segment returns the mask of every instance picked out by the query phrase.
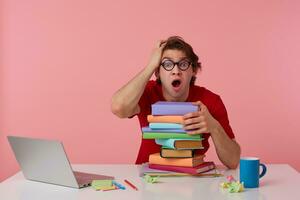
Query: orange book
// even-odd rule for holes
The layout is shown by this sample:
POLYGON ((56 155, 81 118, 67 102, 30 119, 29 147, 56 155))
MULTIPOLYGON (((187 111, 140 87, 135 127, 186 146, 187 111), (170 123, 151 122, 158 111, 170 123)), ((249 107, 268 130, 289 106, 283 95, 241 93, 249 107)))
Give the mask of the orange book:
POLYGON ((203 157, 204 159, 205 155, 195 155, 194 157, 190 158, 164 158, 160 156, 160 153, 154 153, 149 156, 149 164, 167 165, 174 166, 193 167, 203 163, 204 162, 203 157))
POLYGON ((178 123, 182 124, 183 122, 183 117, 181 116, 168 116, 166 115, 162 116, 158 116, 148 115, 147 118, 148 122, 151 123, 178 123))

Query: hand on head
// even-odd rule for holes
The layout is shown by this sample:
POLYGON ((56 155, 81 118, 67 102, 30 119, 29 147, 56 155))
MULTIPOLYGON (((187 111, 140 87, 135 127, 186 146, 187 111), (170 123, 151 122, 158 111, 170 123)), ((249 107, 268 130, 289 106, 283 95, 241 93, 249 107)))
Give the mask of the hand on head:
POLYGON ((148 67, 149 67, 154 70, 160 66, 161 59, 162 55, 162 50, 164 47, 166 43, 166 40, 159 40, 156 44, 153 50, 152 51, 149 62, 148 63, 148 67))

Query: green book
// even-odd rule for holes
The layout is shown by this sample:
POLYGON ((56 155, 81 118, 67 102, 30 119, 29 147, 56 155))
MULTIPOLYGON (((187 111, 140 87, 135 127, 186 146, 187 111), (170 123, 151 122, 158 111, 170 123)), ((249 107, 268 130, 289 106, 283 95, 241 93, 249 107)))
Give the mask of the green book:
POLYGON ((174 133, 166 132, 168 133, 154 132, 143 132, 143 139, 171 139, 169 138, 176 139, 201 139, 202 137, 202 136, 198 134, 199 135, 191 135, 184 133, 174 133))

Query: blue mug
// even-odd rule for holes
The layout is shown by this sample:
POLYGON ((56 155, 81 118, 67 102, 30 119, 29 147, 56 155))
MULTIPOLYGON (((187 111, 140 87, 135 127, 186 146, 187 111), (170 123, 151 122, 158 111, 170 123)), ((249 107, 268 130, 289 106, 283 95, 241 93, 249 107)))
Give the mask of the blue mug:
POLYGON ((265 175, 267 171, 267 167, 264 164, 260 163, 260 162, 259 158, 251 157, 244 157, 240 159, 240 182, 243 182, 245 188, 255 188, 259 187, 259 179, 265 175), (262 168, 262 172, 260 173, 259 174, 260 165, 262 168))

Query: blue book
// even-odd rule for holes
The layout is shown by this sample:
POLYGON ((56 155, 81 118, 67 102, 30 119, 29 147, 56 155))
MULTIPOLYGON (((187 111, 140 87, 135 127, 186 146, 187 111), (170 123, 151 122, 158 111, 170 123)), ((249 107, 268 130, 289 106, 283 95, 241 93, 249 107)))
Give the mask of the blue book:
POLYGON ((150 123, 149 126, 149 128, 154 129, 182 129, 183 127, 183 125, 182 124, 172 123, 150 123))
POLYGON ((151 105, 152 111, 152 115, 184 115, 191 112, 195 112, 198 111, 198 106, 192 104, 192 102, 171 102, 163 101, 159 101, 151 105))
POLYGON ((185 133, 187 132, 183 129, 152 129, 148 127, 143 127, 142 130, 142 132, 151 132, 166 133, 170 132, 173 133, 185 133))
POLYGON ((160 145, 164 148, 175 149, 203 149, 202 142, 200 142, 204 139, 201 137, 199 138, 195 138, 177 139, 172 138, 168 139, 155 139, 156 144, 160 145))

